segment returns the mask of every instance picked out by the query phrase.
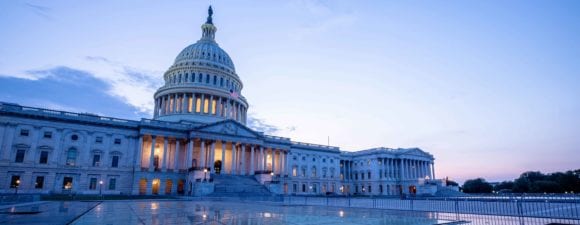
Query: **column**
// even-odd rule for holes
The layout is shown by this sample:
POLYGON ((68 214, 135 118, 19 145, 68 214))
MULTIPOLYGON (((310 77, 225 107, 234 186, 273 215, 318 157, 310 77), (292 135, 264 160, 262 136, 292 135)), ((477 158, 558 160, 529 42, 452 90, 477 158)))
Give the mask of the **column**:
POLYGON ((137 149, 137 152, 135 160, 135 168, 139 170, 141 169, 142 158, 143 144, 143 135, 139 135, 139 141, 137 149))
POLYGON ((150 151, 150 157, 148 170, 151 171, 153 171, 154 167, 154 153, 156 141, 156 136, 152 135, 152 143, 150 151))
POLYGON ((159 107, 160 113, 160 115, 164 115, 165 113, 165 101, 164 96, 160 96, 159 98, 160 104, 160 109, 159 107))
POLYGON ((204 168, 208 167, 206 165, 206 153, 205 144, 205 140, 201 139, 200 140, 200 167, 204 168))
POLYGON ((163 153, 162 166, 162 170, 165 171, 166 171, 167 152, 168 140, 166 136, 162 138, 164 138, 164 141, 163 153))
POLYGON ((265 150, 263 156, 263 170, 266 171, 267 169, 267 150, 265 150))
POLYGON ((225 156, 226 146, 227 146, 226 142, 222 141, 221 142, 222 149, 221 160, 221 164, 220 173, 225 173, 224 169, 225 167, 225 156))
POLYGON ((175 94, 177 93, 173 94, 173 99, 172 112, 175 113, 176 113, 177 109, 177 94, 175 94))
POLYGON ((180 140, 178 139, 176 139, 176 145, 174 155, 174 171, 177 172, 179 171, 178 159, 181 157, 179 157, 180 147, 180 140))
POLYGON ((203 113, 205 113, 205 95, 203 94, 201 94, 201 108, 200 112, 203 113))
POLYGON ((187 113, 188 109, 189 103, 187 96, 187 95, 188 94, 184 93, 182 95, 182 113, 187 113))
POLYGON ((213 170, 215 170, 214 166, 215 160, 215 141, 211 141, 210 150, 210 161, 208 166, 210 167, 210 172, 212 173, 216 172, 213 170))
POLYGON ((431 162, 432 177, 432 179, 436 179, 435 172, 434 162, 435 161, 431 162))
POLYGON ((192 113, 196 113, 197 111, 197 98, 195 94, 196 93, 191 93, 192 97, 192 105, 193 103, 192 109, 192 113))
POLYGON ((254 175, 255 173, 254 158, 255 158, 254 151, 254 145, 251 145, 250 148, 250 158, 251 156, 250 163, 250 175, 254 175))
POLYGON ((405 173, 404 167, 405 163, 405 161, 406 160, 402 159, 400 161, 400 166, 401 180, 404 180, 406 178, 405 173))
POLYGON ((232 152, 231 169, 231 174, 237 174, 235 173, 236 167, 236 151, 237 145, 236 143, 232 143, 232 152))
POLYGON ((242 175, 246 175, 247 173, 246 169, 245 152, 246 148, 245 144, 243 144, 239 147, 241 147, 241 173, 242 175))
POLYGON ((192 139, 188 139, 187 156, 186 167, 185 169, 187 170, 192 167, 192 160, 193 154, 194 140, 192 139))
POLYGON ((275 176, 277 174, 275 173, 279 171, 276 170, 276 161, 275 159, 276 153, 275 149, 272 148, 271 151, 272 170, 272 174, 273 172, 275 176))
POLYGON ((259 164, 260 164, 259 166, 261 171, 265 171, 266 169, 265 164, 266 166, 265 158, 266 160, 266 156, 264 155, 264 151, 263 146, 260 146, 260 155, 259 164))
MULTIPOLYGON (((287 161, 286 157, 286 153, 285 151, 281 151, 280 154, 281 166, 281 170, 280 174, 283 176, 286 175, 287 167, 286 161, 287 161)), ((330 169, 329 167, 329 171, 330 173, 330 169)))

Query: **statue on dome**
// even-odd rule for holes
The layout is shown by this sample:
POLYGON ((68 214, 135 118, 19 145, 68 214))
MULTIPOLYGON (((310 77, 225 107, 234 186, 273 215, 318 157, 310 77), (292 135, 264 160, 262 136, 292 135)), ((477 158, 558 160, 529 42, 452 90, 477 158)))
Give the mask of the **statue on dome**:
POLYGON ((213 11, 211 5, 210 5, 208 9, 208 17, 206 23, 207 24, 213 24, 212 19, 213 11))

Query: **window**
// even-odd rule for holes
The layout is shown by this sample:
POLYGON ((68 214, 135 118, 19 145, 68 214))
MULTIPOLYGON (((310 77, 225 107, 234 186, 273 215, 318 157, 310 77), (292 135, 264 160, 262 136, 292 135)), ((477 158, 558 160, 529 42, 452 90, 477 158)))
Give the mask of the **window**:
POLYGON ((202 79, 202 74, 199 74, 198 78, 198 82, 201 83, 203 78, 202 79))
POLYGON ((292 176, 296 177, 297 175, 297 166, 293 166, 292 171, 292 176))
POLYGON ((100 156, 99 154, 95 154, 94 156, 93 154, 93 161, 92 165, 95 167, 100 165, 100 156))
POLYGON ((330 163, 333 163, 333 159, 330 159, 330 163))
POLYGON ((35 185, 35 189, 42 189, 44 184, 44 176, 37 176, 36 178, 35 185))
POLYGON ((77 153, 76 149, 72 148, 70 149, 69 149, 67 153, 66 164, 68 166, 74 166, 76 162, 76 159, 77 153))
POLYGON ((10 188, 15 188, 19 187, 21 181, 20 180, 20 176, 18 175, 13 175, 11 178, 10 188))
POLYGON ((200 97, 196 97, 196 111, 198 114, 201 110, 201 99, 200 97))
POLYGON ((121 139, 119 138, 115 138, 114 140, 114 144, 119 145, 121 144, 121 139))
POLYGON ((208 113, 209 111, 209 99, 205 98, 207 99, 204 99, 204 107, 203 111, 204 113, 208 113))
POLYGON ((209 84, 210 82, 210 78, 209 74, 206 74, 206 83, 209 84))
POLYGON ((95 190, 97 185, 97 178, 90 178, 89 189, 90 190, 95 190))
POLYGON ((111 190, 115 190, 116 188, 116 178, 110 178, 109 180, 108 189, 111 190))
POLYGON ((302 168, 301 171, 301 176, 304 177, 306 176, 306 168, 302 168))
POLYGON ((312 177, 316 177, 317 175, 316 167, 312 167, 311 175, 312 177))
POLYGON ((120 156, 113 156, 112 158, 112 162, 111 167, 116 168, 118 167, 119 157, 120 156))
POLYGON ((67 190, 71 190, 72 188, 73 182, 73 178, 71 177, 64 177, 63 180, 63 184, 62 189, 67 190))
POLYGON ((217 78, 214 74, 213 81, 213 85, 217 85, 217 78))
POLYGON ((103 137, 98 136, 97 138, 96 136, 95 142, 98 143, 102 143, 103 141, 103 137))
POLYGON ((371 172, 369 170, 368 175, 368 179, 371 179, 371 172))
POLYGON ((326 159, 325 158, 321 161, 324 163, 326 163, 326 159))
POLYGON ((361 180, 364 180, 364 172, 361 172, 361 180))
POLYGON ((371 193, 372 193, 372 190, 370 184, 368 187, 368 192, 371 193))
POLYGON ((306 186, 304 183, 302 186, 302 192, 306 192, 306 186))
POLYGON ((188 112, 192 112, 193 106, 193 99, 192 97, 188 97, 188 112))
POLYGON ((305 161, 306 159, 305 155, 304 157, 303 155, 302 160, 305 161))
POLYGON ((20 132, 20 136, 29 136, 29 130, 25 129, 21 129, 20 132))
POLYGON ((47 139, 51 139, 52 137, 52 132, 44 132, 43 137, 47 139))
POLYGON ((297 161, 295 160, 297 160, 297 156, 293 156, 293 160, 297 161))
POLYGON ((296 193, 297 191, 297 184, 293 184, 293 193, 296 193))
POLYGON ((212 112, 211 112, 214 116, 216 113, 217 107, 215 98, 213 101, 212 99, 212 112))
POLYGON ((315 156, 314 158, 313 156, 312 161, 315 162, 316 160, 315 156))
POLYGON ((41 151, 39 162, 39 164, 47 164, 48 160, 48 151, 41 151))
POLYGON ((224 81, 222 76, 220 79, 220 86, 223 87, 224 86, 224 82, 222 81, 224 81))
POLYGON ((76 141, 78 140, 78 135, 74 134, 76 135, 72 135, 71 138, 71 140, 76 141))
POLYGON ((25 154, 25 150, 17 150, 15 160, 16 163, 22 163, 24 159, 25 154))

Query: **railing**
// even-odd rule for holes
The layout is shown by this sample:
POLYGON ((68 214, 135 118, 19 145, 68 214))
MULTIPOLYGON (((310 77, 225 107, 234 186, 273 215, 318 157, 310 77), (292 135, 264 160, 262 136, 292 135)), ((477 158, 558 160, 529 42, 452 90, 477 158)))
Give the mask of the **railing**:
POLYGON ((524 198, 490 199, 485 200, 466 198, 411 198, 407 199, 385 198, 361 198, 339 197, 318 197, 296 196, 285 196, 284 203, 288 205, 314 205, 344 207, 366 208, 400 210, 453 213, 525 217, 546 218, 580 220, 580 198, 556 199, 552 199, 548 197, 541 199, 537 198, 529 199, 524 198))
POLYGON ((302 142, 292 141, 292 144, 297 145, 305 146, 310 147, 322 148, 324 149, 337 150, 338 152, 339 148, 339 147, 323 145, 307 143, 302 142))

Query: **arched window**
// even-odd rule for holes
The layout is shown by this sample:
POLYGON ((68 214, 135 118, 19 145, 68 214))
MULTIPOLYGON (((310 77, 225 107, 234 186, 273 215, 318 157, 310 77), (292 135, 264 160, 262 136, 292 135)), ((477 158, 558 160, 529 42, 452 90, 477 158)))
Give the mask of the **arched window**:
POLYGON ((71 148, 67 151, 66 156, 66 165, 70 166, 74 166, 76 163, 77 154, 77 150, 75 148, 71 148))
POLYGON ((198 82, 201 83, 202 83, 203 75, 201 74, 199 74, 198 78, 198 82))
POLYGON ((189 82, 189 75, 187 72, 185 75, 185 80, 184 78, 185 82, 189 82))
POLYGON ((178 81, 176 82, 180 83, 182 78, 182 76, 180 73, 178 76, 178 81))
POLYGON ((222 81, 224 81, 223 77, 220 77, 220 86, 223 87, 224 86, 224 82, 222 81))
POLYGON ((217 76, 214 75, 213 80, 213 85, 217 85, 217 76))
POLYGON ((208 83, 210 83, 210 78, 209 74, 206 74, 206 83, 210 84, 208 83))

